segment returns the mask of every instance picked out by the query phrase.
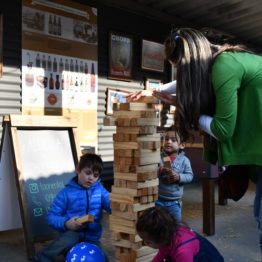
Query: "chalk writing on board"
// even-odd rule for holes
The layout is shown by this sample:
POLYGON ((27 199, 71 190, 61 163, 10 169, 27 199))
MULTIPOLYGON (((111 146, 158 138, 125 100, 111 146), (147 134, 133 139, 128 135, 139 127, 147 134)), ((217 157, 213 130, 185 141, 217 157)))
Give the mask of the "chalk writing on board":
POLYGON ((23 169, 23 180, 24 178, 28 210, 33 236, 52 234, 53 230, 47 225, 45 218, 54 199, 57 194, 68 182, 75 174, 75 165, 69 137, 67 130, 18 130, 18 135, 21 153, 21 158, 23 169))

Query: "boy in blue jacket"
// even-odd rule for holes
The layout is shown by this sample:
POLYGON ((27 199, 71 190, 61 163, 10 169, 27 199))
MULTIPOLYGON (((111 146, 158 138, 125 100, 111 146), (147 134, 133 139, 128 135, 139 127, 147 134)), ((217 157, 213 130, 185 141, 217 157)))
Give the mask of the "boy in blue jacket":
POLYGON ((182 150, 184 149, 185 145, 180 139, 177 133, 170 127, 168 131, 164 134, 163 149, 161 153, 161 158, 160 167, 158 173, 159 178, 159 182, 158 199, 155 203, 155 206, 166 207, 169 212, 179 221, 181 221, 181 211, 183 191, 183 185, 192 181, 193 177, 193 174, 191 166, 190 161, 182 150), (167 161, 168 165, 165 164, 167 161))
POLYGON ((81 156, 79 163, 76 169, 77 176, 76 176, 58 193, 51 206, 47 218, 48 225, 58 231, 59 233, 58 237, 46 247, 38 252, 32 261, 48 262, 55 261, 56 257, 67 252, 71 247, 80 242, 85 241, 100 246, 99 240, 102 234, 102 227, 100 222, 103 209, 109 213, 111 213, 109 196, 109 192, 100 184, 100 176, 102 173, 103 167, 103 163, 100 157, 94 154, 86 154, 81 156), (93 215, 95 221, 82 224, 76 221, 76 219, 87 214, 93 215))

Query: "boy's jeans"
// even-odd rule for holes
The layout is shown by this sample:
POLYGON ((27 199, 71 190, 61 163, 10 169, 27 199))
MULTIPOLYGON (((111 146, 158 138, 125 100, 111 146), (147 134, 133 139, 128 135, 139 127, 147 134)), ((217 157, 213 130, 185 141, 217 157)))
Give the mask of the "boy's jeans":
POLYGON ((261 166, 260 173, 256 186, 256 193, 254 203, 254 214, 255 218, 258 223, 259 235, 259 241, 261 253, 262 255, 262 168, 261 166))
MULTIPOLYGON (((56 257, 62 254, 66 255, 66 253, 70 250, 72 246, 85 240, 81 239, 78 232, 70 231, 65 231, 67 232, 60 233, 57 238, 44 248, 37 253, 34 257, 32 261, 35 262, 52 262, 56 260, 56 257)), ((88 241, 89 243, 94 244, 101 248, 100 243, 99 241, 95 242, 92 242, 88 241)), ((106 260, 107 262, 107 257, 105 253, 106 260)), ((101 250, 104 252, 102 249, 101 250)))
POLYGON ((175 217, 178 222, 181 222, 182 214, 181 216, 182 201, 180 200, 169 201, 157 200, 155 203, 156 206, 162 207, 166 207, 169 213, 170 213, 175 217))

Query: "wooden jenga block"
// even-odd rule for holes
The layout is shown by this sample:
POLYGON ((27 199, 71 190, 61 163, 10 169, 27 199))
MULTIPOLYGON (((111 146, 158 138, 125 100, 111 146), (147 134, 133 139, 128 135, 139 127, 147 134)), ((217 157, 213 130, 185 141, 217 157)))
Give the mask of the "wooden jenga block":
POLYGON ((109 216, 109 223, 112 224, 124 226, 129 227, 134 227, 135 229, 136 222, 135 220, 131 220, 122 218, 114 215, 112 214, 110 215, 109 216))
POLYGON ((94 220, 94 219, 93 215, 87 214, 87 215, 77 218, 76 221, 83 224, 86 223, 95 221, 94 220))
POLYGON ((119 232, 112 232, 111 234, 111 238, 114 240, 118 240, 123 239, 131 241, 134 243, 139 242, 143 241, 142 240, 139 236, 138 234, 130 234, 119 232))
POLYGON ((116 125, 119 127, 124 127, 131 126, 129 127, 142 126, 157 126, 159 121, 157 118, 118 118, 116 122, 116 125))
MULTIPOLYGON (((132 260, 130 261, 141 262, 148 262, 152 261, 152 260, 155 256, 156 255, 156 251, 154 251, 154 252, 145 256, 142 256, 138 258, 135 259, 137 260, 132 260)), ((132 258, 132 255, 131 256, 132 258)))
POLYGON ((132 189, 137 189, 148 188, 147 194, 153 194, 153 191, 155 188, 159 183, 159 182, 158 178, 155 179, 149 180, 142 182, 131 181, 119 179, 115 179, 114 182, 114 186, 119 187, 124 187, 132 189))
POLYGON ((155 134, 151 135, 141 135, 137 136, 137 141, 144 142, 149 141, 153 141, 157 142, 160 141, 160 134, 155 134))
POLYGON ((152 254, 156 255, 154 254, 156 254, 156 250, 147 246, 143 246, 140 248, 135 250, 131 250, 132 253, 134 253, 136 258, 142 257, 152 254))
POLYGON ((146 194, 144 197, 143 195, 140 199, 140 203, 144 204, 147 203, 148 203, 148 197, 146 194))
POLYGON ((139 182, 137 183, 137 187, 138 189, 145 188, 149 188, 153 190, 156 188, 157 185, 158 187, 159 181, 158 179, 151 179, 153 180, 149 180, 144 182, 139 182))
POLYGON ((138 203, 139 201, 139 199, 133 196, 128 195, 124 195, 120 193, 119 194, 117 190, 115 191, 118 193, 115 193, 111 192, 110 195, 110 199, 111 201, 122 202, 132 204, 138 203))
POLYGON ((131 157, 122 157, 116 156, 114 160, 114 165, 142 165, 155 164, 159 163, 160 159, 160 157, 159 150, 157 151, 153 151, 144 155, 145 156, 131 157))
POLYGON ((113 113, 113 117, 116 118, 157 118, 157 112, 153 111, 114 111, 113 113))
POLYGON ((134 104, 135 102, 140 103, 146 103, 150 104, 151 103, 156 104, 158 103, 158 99, 156 97, 152 96, 142 96, 142 97, 135 101, 134 104))
POLYGON ((127 179, 126 183, 126 187, 129 188, 134 188, 132 189, 137 188, 137 182, 135 181, 128 181, 127 179))
POLYGON ((113 134, 113 141, 118 142, 137 142, 156 141, 156 142, 160 141, 160 134, 144 135, 135 134, 121 133, 117 133, 113 134))
POLYGON ((157 131, 156 126, 144 126, 134 127, 126 126, 128 127, 117 126, 116 131, 116 133, 120 133, 135 134, 155 134, 157 131))
POLYGON ((121 211, 117 209, 112 208, 113 214, 116 216, 126 219, 133 220, 137 220, 139 215, 139 212, 129 211, 130 210, 125 211, 121 211))
POLYGON ((123 239, 119 239, 121 240, 112 241, 114 242, 112 244, 119 247, 131 248, 136 249, 140 249, 138 248, 142 247, 142 241, 135 243, 134 243, 131 241, 123 239))
POLYGON ((143 142, 114 142, 114 150, 123 149, 125 150, 132 149, 136 150, 141 149, 146 149, 155 150, 160 149, 160 141, 147 141, 143 142))
MULTIPOLYGON (((150 111, 155 111, 155 105, 151 103, 152 104, 148 103, 142 103, 133 102, 129 103, 123 103, 119 104, 119 108, 118 106, 116 110, 120 110, 133 111, 138 111, 136 110, 143 111, 143 110, 150 111)), ((115 111, 114 107, 113 108, 115 111)))
POLYGON ((141 182, 148 180, 151 180, 157 178, 157 170, 153 170, 155 171, 142 172, 138 173, 134 173, 126 172, 128 173, 120 172, 114 172, 114 178, 117 179, 123 179, 128 181, 141 182))
POLYGON ((129 208, 132 208, 132 211, 135 212, 143 211, 154 206, 154 203, 142 204, 138 203, 133 205, 131 205, 133 206, 129 205, 129 208))
MULTIPOLYGON (((134 196, 132 197, 141 196, 148 195, 148 188, 136 189, 124 188, 120 187, 112 186, 112 188, 111 192, 117 194, 122 194, 128 196, 134 196)), ((153 186, 153 188, 158 188, 158 186, 153 186)), ((152 190, 151 188, 150 190, 152 190)))
POLYGON ((137 136, 139 135, 135 134, 131 134, 121 133, 115 133, 117 134, 113 134, 113 141, 120 142, 136 142, 137 140, 137 136))
POLYGON ((120 157, 137 157, 142 158, 153 157, 158 156, 159 162, 160 160, 160 149, 153 150, 147 149, 141 149, 137 150, 133 149, 117 149, 115 150, 114 151, 114 156, 115 158, 120 157))
POLYGON ((168 156, 166 157, 164 157, 163 160, 164 167, 171 168, 171 164, 170 157, 168 156))
POLYGON ((116 224, 114 220, 113 222, 110 222, 110 228, 112 231, 125 233, 132 234, 136 234, 136 232, 135 227, 131 227, 124 225, 116 224))
POLYGON ((159 169, 157 164, 151 164, 149 165, 139 166, 135 165, 127 166, 114 165, 114 172, 129 173, 140 173, 149 172, 153 172, 159 169))
POLYGON ((119 261, 122 262, 134 262, 132 258, 131 259, 131 254, 121 254, 119 257, 119 261))
POLYGON ((106 117, 104 118, 103 119, 103 125, 106 126, 116 126, 116 120, 117 122, 116 118, 110 117, 106 117))

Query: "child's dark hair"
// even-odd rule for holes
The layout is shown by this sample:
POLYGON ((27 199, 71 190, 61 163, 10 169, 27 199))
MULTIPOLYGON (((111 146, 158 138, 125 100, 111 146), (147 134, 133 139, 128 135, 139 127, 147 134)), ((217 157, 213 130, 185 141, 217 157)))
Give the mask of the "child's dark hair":
POLYGON ((81 156, 80 159, 78 166, 79 170, 81 170, 86 167, 88 167, 92 169, 92 171, 98 171, 101 176, 103 169, 103 163, 102 159, 98 155, 90 153, 88 153, 81 156))
POLYGON ((179 225, 176 219, 168 212, 166 208, 162 207, 154 207, 146 210, 145 210, 139 218, 136 224, 136 229, 138 233, 147 233, 150 240, 156 243, 160 243, 164 245, 165 246, 169 245, 172 240, 173 233, 178 231, 177 230, 179 226, 179 225))

